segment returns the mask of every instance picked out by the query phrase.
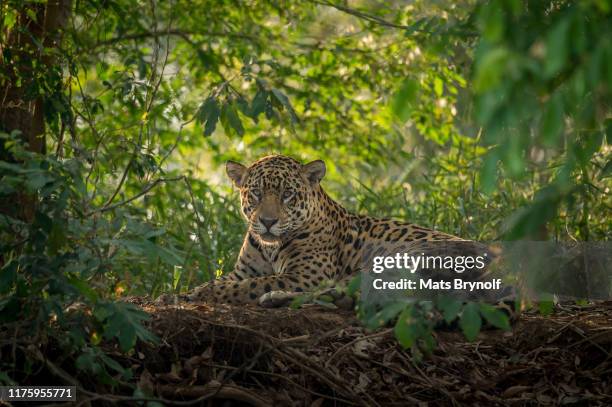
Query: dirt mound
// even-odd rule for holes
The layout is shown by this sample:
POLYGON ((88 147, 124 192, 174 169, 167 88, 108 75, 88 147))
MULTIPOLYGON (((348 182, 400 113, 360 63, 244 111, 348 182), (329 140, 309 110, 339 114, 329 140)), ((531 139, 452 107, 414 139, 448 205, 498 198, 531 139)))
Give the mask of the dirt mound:
POLYGON ((438 346, 432 356, 416 363, 408 350, 401 349, 394 338, 392 328, 367 333, 351 312, 332 310, 316 306, 299 309, 263 309, 259 307, 194 304, 164 307, 142 302, 141 307, 153 316, 150 327, 162 340, 157 347, 140 346, 131 362, 137 373, 140 386, 156 396, 168 400, 224 400, 231 405, 356 405, 381 406, 426 403, 433 405, 522 405, 532 403, 547 405, 571 404, 608 405, 612 402, 612 303, 581 307, 571 306, 559 307, 551 316, 523 313, 511 332, 483 331, 475 342, 467 342, 459 332, 436 332, 438 346))

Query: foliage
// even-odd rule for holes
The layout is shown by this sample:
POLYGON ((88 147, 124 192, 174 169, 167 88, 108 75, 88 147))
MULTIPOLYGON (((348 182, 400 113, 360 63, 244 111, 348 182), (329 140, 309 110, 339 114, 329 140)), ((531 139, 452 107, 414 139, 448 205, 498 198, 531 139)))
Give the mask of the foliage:
POLYGON ((517 177, 529 172, 529 164, 549 170, 548 183, 541 185, 535 195, 531 206, 514 214, 510 221, 510 236, 519 237, 532 233, 544 224, 554 219, 565 203, 568 211, 582 214, 573 226, 579 239, 588 240, 591 236, 591 205, 597 206, 599 197, 610 196, 602 181, 610 164, 609 145, 612 137, 609 104, 612 94, 612 45, 606 40, 612 33, 611 4, 607 1, 523 3, 519 1, 494 1, 479 6, 476 19, 481 35, 475 51, 474 73, 475 111, 476 120, 483 126, 483 142, 490 147, 483 169, 483 189, 493 190, 495 173, 489 169, 500 159, 506 173, 517 177), (608 147, 601 148, 606 135, 608 147))
POLYGON ((467 339, 471 341, 475 340, 483 325, 483 321, 491 327, 510 331, 510 324, 508 314, 503 310, 487 303, 461 301, 448 296, 442 296, 433 301, 391 301, 380 307, 376 306, 358 307, 358 315, 368 329, 377 329, 394 321, 394 334, 400 344, 406 348, 411 348, 414 356, 419 359, 433 350, 435 343, 433 332, 436 327, 436 323, 446 326, 458 325, 467 339))
MULTIPOLYGON (((610 0, 529 2, 516 0, 390 3, 363 1, 348 4, 323 1, 267 2, 76 0, 72 4, 62 40, 44 47, 25 20, 36 21, 41 1, 10 1, 0 3, 1 86, 23 87, 25 102, 43 104, 47 153, 32 150, 7 123, 0 123, 3 144, 0 150, 1 239, 0 310, 4 319, 26 318, 32 326, 64 333, 69 347, 81 350, 77 365, 91 371, 120 370, 95 349, 101 338, 114 339, 127 352, 137 339, 153 339, 139 327, 143 315, 115 301, 123 296, 185 291, 232 268, 244 229, 237 202, 220 165, 229 158, 245 162, 276 151, 303 159, 325 159, 329 170, 323 186, 335 197, 355 211, 409 220, 472 239, 521 238, 596 240, 609 238, 611 161, 610 86, 612 67, 610 0), (25 219, 5 206, 21 194, 36 201, 32 219, 25 219), (34 38, 28 49, 12 49, 10 43, 16 32, 34 38), (94 312, 67 313, 66 306, 78 301, 94 312), (91 325, 74 324, 81 317, 91 325)), ((399 305, 385 312, 383 320, 397 319, 396 334, 403 345, 432 344, 427 305, 399 305)), ((484 306, 435 304, 450 322, 456 318, 469 339, 475 336, 483 320, 505 329, 507 321, 484 306)))

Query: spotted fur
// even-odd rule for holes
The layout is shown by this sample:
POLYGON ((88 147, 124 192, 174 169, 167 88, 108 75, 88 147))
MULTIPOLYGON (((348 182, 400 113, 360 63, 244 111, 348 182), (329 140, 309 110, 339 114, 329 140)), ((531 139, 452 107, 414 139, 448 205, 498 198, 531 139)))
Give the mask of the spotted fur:
POLYGON ((356 274, 362 260, 364 246, 378 243, 428 241, 463 240, 454 236, 409 223, 352 214, 328 196, 319 184, 325 173, 325 164, 319 160, 304 165, 287 156, 274 155, 262 158, 247 168, 235 162, 227 162, 227 173, 240 191, 242 213, 248 222, 248 229, 234 271, 223 278, 198 287, 189 295, 189 299, 235 303, 255 303, 263 295, 272 291, 288 291, 293 292, 312 291, 325 280, 342 281, 356 274))

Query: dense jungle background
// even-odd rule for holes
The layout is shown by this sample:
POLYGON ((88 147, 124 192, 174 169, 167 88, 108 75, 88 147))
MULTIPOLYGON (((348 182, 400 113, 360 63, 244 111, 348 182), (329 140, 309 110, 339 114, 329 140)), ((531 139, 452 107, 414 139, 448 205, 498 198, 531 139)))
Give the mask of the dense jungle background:
MULTIPOLYGON (((273 152, 290 155, 303 161, 324 159, 329 170, 322 184, 330 195, 354 211, 415 222, 470 239, 587 241, 610 240, 612 223, 612 1, 606 0, 375 1, 101 0, 0 0, 0 382, 23 381, 46 363, 37 344, 50 344, 80 372, 93 374, 112 389, 119 375, 127 380, 129 365, 117 362, 102 346, 117 342, 117 353, 133 355, 138 339, 154 344, 159 338, 141 325, 150 317, 131 303, 117 301, 128 297, 180 293, 231 270, 245 230, 236 193, 223 170, 227 159, 248 163, 273 152), (86 306, 66 309, 77 301, 86 306)), ((479 321, 464 320, 464 333, 473 340, 481 325, 479 321)), ((402 345, 413 346, 413 331, 395 331, 402 345)), ((505 328, 507 323, 491 317, 489 322, 505 328)))

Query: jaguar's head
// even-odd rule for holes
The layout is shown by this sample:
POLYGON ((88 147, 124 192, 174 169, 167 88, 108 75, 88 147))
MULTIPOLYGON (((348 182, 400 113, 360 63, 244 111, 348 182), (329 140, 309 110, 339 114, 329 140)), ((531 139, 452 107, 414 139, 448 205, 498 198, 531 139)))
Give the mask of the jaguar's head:
POLYGON ((279 155, 263 157, 248 167, 236 162, 229 161, 226 166, 227 173, 234 183, 240 190, 242 212, 248 223, 250 231, 265 244, 280 244, 285 237, 298 230, 311 221, 318 207, 319 191, 319 183, 325 174, 326 168, 323 161, 317 160, 303 165, 290 157, 279 155))

